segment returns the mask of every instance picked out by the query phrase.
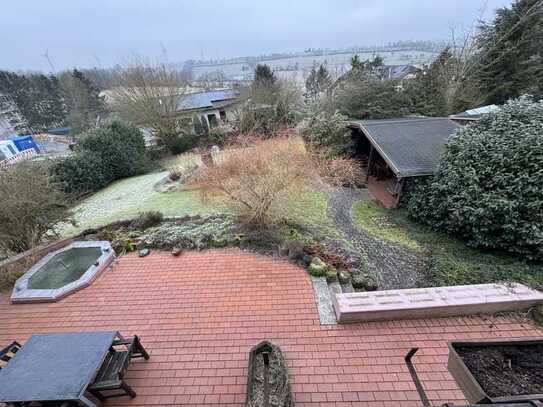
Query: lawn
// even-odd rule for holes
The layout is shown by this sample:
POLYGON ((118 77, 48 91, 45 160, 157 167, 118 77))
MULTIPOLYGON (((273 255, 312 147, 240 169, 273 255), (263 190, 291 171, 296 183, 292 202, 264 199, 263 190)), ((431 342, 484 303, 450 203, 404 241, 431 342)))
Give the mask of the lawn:
POLYGON ((286 210, 288 219, 293 222, 314 230, 323 232, 334 227, 332 222, 328 218, 327 214, 328 204, 328 197, 322 192, 308 188, 302 191, 297 191, 293 197, 289 200, 289 204, 286 210))
POLYGON ((168 175, 168 169, 174 168, 198 161, 198 157, 194 155, 181 155, 164 160, 161 164, 165 171, 154 172, 117 181, 77 204, 74 209, 76 226, 67 225, 61 231, 62 236, 68 236, 76 234, 86 229, 101 226, 115 221, 133 218, 143 211, 159 211, 169 217, 210 213, 217 211, 220 207, 210 203, 205 204, 201 201, 198 193, 193 191, 178 191, 163 193, 155 191, 154 185, 168 175))
POLYGON ((444 234, 433 231, 410 220, 402 210, 388 210, 378 206, 372 202, 363 202, 355 205, 353 209, 353 219, 357 226, 374 236, 389 242, 402 245, 411 249, 428 253, 429 259, 430 276, 436 286, 487 283, 503 281, 514 281, 524 283, 539 289, 543 288, 543 264, 527 262, 517 257, 502 253, 492 252, 469 247, 459 240, 444 234))
MULTIPOLYGON (((189 164, 201 162, 199 157, 193 154, 186 154, 169 158, 161 162, 162 171, 150 173, 117 181, 80 202, 74 208, 76 226, 67 225, 62 228, 61 233, 64 237, 74 235, 86 229, 102 226, 119 220, 130 219, 145 211, 160 211, 167 217, 176 217, 225 211, 224 206, 213 202, 202 203, 198 192, 192 191, 157 192, 154 188, 155 184, 168 175, 168 170, 189 164)), ((333 226, 326 216, 327 206, 327 198, 323 193, 309 189, 297 193, 286 210, 287 219, 312 229, 329 230, 333 226)))

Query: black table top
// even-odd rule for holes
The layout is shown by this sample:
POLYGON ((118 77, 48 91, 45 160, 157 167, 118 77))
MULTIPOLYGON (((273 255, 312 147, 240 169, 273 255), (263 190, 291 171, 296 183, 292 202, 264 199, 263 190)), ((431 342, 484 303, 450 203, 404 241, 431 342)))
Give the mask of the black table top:
POLYGON ((63 400, 77 400, 83 395, 103 362, 110 346, 118 333, 113 331, 102 332, 63 333, 39 334, 32 335, 24 345, 0 372, 0 402, 63 400))

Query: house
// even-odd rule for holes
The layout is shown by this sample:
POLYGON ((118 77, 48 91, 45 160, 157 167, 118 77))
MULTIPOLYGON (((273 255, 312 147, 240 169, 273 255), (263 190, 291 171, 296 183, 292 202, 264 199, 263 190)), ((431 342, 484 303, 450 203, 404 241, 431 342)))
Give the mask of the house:
POLYGON ((196 115, 205 120, 210 128, 216 126, 222 122, 227 122, 233 118, 232 113, 232 109, 239 101, 238 92, 231 89, 225 89, 221 90, 213 90, 187 94, 181 97, 177 103, 177 113, 193 116, 196 115))
POLYGON ((4 168, 15 163, 33 158, 38 154, 40 154, 40 149, 30 134, 25 136, 14 136, 6 140, 0 140, 0 168, 4 168))
POLYGON ((413 65, 384 65, 376 68, 378 74, 381 79, 387 79, 404 80, 413 79, 420 70, 420 69, 413 65))
POLYGON ((492 113, 499 109, 499 106, 492 104, 494 105, 488 105, 479 107, 474 109, 466 110, 466 111, 449 116, 450 119, 460 124, 468 124, 474 122, 479 121, 484 114, 492 113))
POLYGON ((407 180, 413 177, 427 176, 433 174, 437 167, 446 142, 449 138, 461 126, 448 118, 409 117, 409 118, 351 121, 348 126, 351 129, 356 151, 356 156, 360 159, 365 170, 369 191, 386 207, 396 207, 400 199, 402 190, 407 180))

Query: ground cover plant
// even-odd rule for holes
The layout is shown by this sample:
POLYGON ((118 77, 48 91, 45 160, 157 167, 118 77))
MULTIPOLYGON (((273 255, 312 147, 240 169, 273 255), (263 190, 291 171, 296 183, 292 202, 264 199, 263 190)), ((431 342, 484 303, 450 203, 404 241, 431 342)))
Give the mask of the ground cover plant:
POLYGON ((353 217, 356 225, 374 236, 390 243, 402 245, 411 249, 420 251, 429 257, 428 268, 428 281, 437 286, 472 284, 513 281, 523 283, 539 289, 543 288, 543 264, 536 262, 530 262, 513 255, 469 247, 459 239, 454 238, 413 221, 404 210, 387 210, 374 203, 363 202, 356 205, 353 209, 353 217))

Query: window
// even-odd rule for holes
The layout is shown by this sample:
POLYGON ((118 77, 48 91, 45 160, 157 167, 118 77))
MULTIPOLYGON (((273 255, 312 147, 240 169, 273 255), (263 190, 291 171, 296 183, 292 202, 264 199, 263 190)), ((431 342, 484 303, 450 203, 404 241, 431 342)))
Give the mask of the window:
POLYGON ((220 118, 222 121, 226 121, 227 119, 226 112, 224 110, 220 110, 219 112, 220 118))
POLYGON ((216 127, 218 124, 217 118, 215 114, 208 114, 207 116, 209 123, 210 128, 216 127))

